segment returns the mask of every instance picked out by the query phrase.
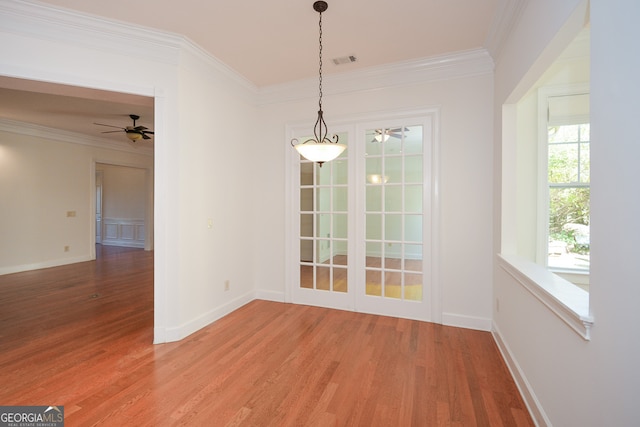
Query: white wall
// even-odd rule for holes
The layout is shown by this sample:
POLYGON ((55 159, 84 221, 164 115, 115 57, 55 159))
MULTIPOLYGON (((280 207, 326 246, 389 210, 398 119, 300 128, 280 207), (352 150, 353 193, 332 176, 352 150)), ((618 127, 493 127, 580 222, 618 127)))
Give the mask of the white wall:
POLYGON ((640 106, 640 87, 637 80, 640 73, 640 58, 637 54, 640 31, 636 18, 640 15, 640 4, 633 0, 619 0, 615 1, 593 0, 591 4, 592 64, 591 114, 592 118, 592 233, 591 304, 596 323, 594 330, 594 366, 599 367, 594 374, 594 387, 598 392, 592 408, 594 418, 598 412, 603 424, 630 425, 637 423, 639 416, 636 394, 640 385, 640 370, 636 367, 640 356, 640 328, 633 316, 637 311, 637 303, 640 299, 640 263, 636 262, 637 245, 640 240, 640 228, 627 226, 637 223, 640 213, 637 170, 640 157, 640 135, 636 132, 629 132, 637 123, 640 106))
MULTIPOLYGON (((440 112, 440 188, 441 212, 439 260, 440 286, 442 298, 442 316, 445 323, 490 330, 491 320, 491 262, 492 234, 491 230, 492 200, 491 189, 492 174, 491 139, 492 107, 492 75, 489 71, 478 75, 447 79, 441 77, 422 83, 398 83, 398 75, 381 84, 376 81, 374 87, 367 87, 361 79, 353 84, 345 83, 343 75, 332 80, 329 75, 323 79, 323 107, 328 127, 334 121, 369 113, 437 107, 440 112)), ((315 120, 317 100, 314 89, 309 89, 307 99, 266 103, 260 110, 260 128, 265 136, 262 143, 256 145, 257 156, 264 158, 269 170, 256 184, 255 206, 269 206, 269 209, 257 210, 254 219, 258 236, 255 242, 255 280, 259 294, 265 297, 282 300, 285 292, 285 278, 284 263, 297 261, 283 259, 286 209, 293 209, 285 199, 285 150, 292 150, 285 135, 285 124, 309 121, 310 128, 315 120)), ((292 90, 299 90, 297 84, 292 90)))
MULTIPOLYGON (((494 313, 496 335, 540 425, 573 426, 636 425, 639 419, 636 400, 640 376, 636 365, 640 355, 637 324, 632 317, 640 296, 640 287, 635 285, 640 277, 640 265, 632 259, 639 236, 638 227, 629 227, 640 215, 640 199, 629 195, 637 194, 637 180, 633 175, 640 153, 639 137, 628 132, 635 122, 639 109, 640 90, 636 83, 640 61, 635 53, 640 33, 634 19, 640 14, 640 4, 634 1, 591 0, 591 118, 592 128, 591 175, 592 185, 591 274, 590 309, 595 319, 590 342, 578 335, 496 263, 494 292, 501 305, 494 313)), ((575 16, 584 15, 586 2, 575 0, 539 0, 529 1, 497 64, 495 100, 497 112, 495 158, 500 159, 502 154, 511 154, 512 140, 501 138, 502 103, 516 102, 551 63, 562 41, 568 43, 580 27, 575 16)), ((501 202, 509 202, 512 195, 507 184, 502 195, 501 169, 496 167, 496 224, 509 223, 510 217, 499 217, 502 210, 501 202)), ((511 236, 501 236, 499 225, 495 230, 494 242, 498 243, 511 236)), ((508 225, 503 231, 512 232, 508 225)))
POLYGON ((261 180, 262 173, 268 173, 269 165, 261 163, 252 153, 253 146, 262 143, 255 135, 259 128, 255 124, 254 92, 247 89, 243 82, 234 80, 218 69, 196 50, 186 50, 182 56, 179 76, 180 95, 179 99, 181 139, 178 146, 179 159, 173 166, 179 169, 177 202, 180 208, 180 221, 171 225, 179 231, 179 253, 180 283, 189 290, 182 293, 179 304, 180 328, 175 336, 180 339, 188 332, 193 332, 252 299, 254 295, 252 245, 255 240, 253 218, 254 209, 265 209, 264 205, 256 207, 253 198, 256 182, 261 180), (225 291, 225 281, 229 282, 229 291, 225 291))
MULTIPOLYGON (((35 136, 33 129, 22 128, 14 123, 0 131, 0 192, 3 202, 0 217, 0 274, 8 273, 90 260, 94 255, 94 250, 91 246, 94 224, 93 210, 94 196, 93 178, 95 158, 130 164, 152 169, 153 157, 70 142, 61 136, 47 138, 45 134, 35 136)), ((77 139, 78 135, 69 138, 77 139)))
POLYGON ((113 218, 136 219, 144 219, 145 213, 146 189, 146 170, 141 168, 129 167, 104 164, 98 164, 95 169, 103 171, 103 216, 113 218))

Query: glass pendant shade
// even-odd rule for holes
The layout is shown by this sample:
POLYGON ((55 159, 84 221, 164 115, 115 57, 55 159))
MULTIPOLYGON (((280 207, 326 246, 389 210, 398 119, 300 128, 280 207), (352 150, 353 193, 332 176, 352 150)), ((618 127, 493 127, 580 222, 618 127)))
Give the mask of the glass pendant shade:
POLYGON ((378 142, 386 142, 389 138, 390 137, 389 134, 385 133, 383 134, 376 134, 374 137, 374 139, 378 142))
POLYGON ((387 183, 389 178, 388 174, 383 176, 379 174, 371 174, 367 176, 368 183, 369 182, 373 184, 378 184, 387 183))
POLYGON ((142 138, 142 134, 136 132, 126 131, 126 136, 132 141, 136 141, 142 138))
POLYGON ((337 143, 320 142, 310 141, 311 142, 302 143, 294 145, 299 154, 308 160, 318 163, 328 162, 336 158, 346 149, 346 145, 337 143))

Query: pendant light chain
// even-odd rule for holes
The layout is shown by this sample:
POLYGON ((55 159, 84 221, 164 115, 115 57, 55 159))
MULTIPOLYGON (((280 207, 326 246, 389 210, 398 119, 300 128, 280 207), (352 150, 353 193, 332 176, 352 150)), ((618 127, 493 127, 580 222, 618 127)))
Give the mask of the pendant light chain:
POLYGON ((322 64, 323 66, 322 57, 322 11, 319 14, 319 110, 322 110, 322 94, 323 96, 322 87, 322 64))
POLYGON ((328 129, 323 117, 322 104, 322 64, 323 66, 322 57, 322 8, 319 12, 319 101, 318 105, 319 105, 318 117, 316 123, 314 127, 314 135, 317 141, 321 143, 329 140, 327 137, 328 129))

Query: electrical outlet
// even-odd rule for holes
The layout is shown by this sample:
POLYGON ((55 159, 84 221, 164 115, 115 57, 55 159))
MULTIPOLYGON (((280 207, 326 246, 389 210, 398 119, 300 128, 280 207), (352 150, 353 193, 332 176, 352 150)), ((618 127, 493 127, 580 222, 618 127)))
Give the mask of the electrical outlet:
POLYGON ((224 291, 229 291, 230 289, 230 282, 229 280, 225 280, 224 285, 224 291))
POLYGON ((64 252, 69 252, 70 248, 70 246, 64 246, 64 252))

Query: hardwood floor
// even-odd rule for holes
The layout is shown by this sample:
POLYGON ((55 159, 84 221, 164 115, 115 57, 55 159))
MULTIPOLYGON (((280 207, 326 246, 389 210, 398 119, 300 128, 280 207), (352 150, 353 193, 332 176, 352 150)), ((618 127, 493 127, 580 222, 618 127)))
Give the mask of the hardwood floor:
POLYGON ((490 334, 416 321, 256 300, 179 342, 153 346, 153 254, 139 250, 106 247, 99 261, 0 276, 0 405, 64 405, 66 426, 106 425, 277 426, 533 426, 530 417, 490 334))

